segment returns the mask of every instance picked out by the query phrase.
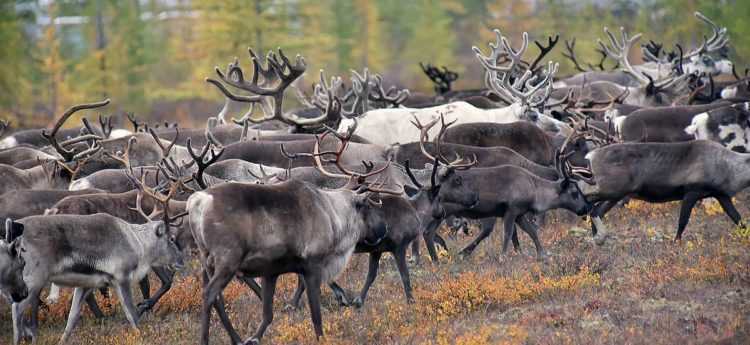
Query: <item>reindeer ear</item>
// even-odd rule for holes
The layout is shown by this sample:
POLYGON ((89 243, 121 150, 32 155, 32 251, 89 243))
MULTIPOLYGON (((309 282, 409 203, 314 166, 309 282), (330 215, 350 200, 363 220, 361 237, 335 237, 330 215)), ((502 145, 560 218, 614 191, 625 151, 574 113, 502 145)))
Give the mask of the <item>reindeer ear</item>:
POLYGON ((13 222, 11 218, 7 218, 5 222, 5 241, 8 243, 12 242, 11 241, 12 235, 12 224, 13 222))
POLYGON ((22 235, 24 230, 24 225, 20 223, 14 222, 11 218, 7 218, 5 226, 5 239, 7 243, 10 243, 22 235))

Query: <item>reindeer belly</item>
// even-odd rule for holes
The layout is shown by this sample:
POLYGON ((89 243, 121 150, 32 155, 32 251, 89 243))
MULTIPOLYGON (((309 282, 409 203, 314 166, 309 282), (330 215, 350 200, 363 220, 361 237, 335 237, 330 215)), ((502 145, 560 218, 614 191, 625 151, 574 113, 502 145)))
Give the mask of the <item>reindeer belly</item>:
POLYGON ((107 285, 114 279, 113 275, 100 269, 98 265, 85 262, 73 262, 65 266, 61 272, 52 276, 50 280, 56 284, 66 286, 95 288, 107 285))

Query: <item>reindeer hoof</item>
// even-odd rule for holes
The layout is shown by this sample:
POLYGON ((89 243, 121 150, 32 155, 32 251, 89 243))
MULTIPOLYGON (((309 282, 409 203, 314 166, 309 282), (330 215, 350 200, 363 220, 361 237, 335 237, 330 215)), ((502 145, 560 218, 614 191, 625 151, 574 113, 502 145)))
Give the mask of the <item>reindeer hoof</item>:
POLYGON ((243 345, 259 345, 260 343, 260 339, 256 338, 257 337, 253 337, 245 341, 243 345))
POLYGON ((459 258, 464 259, 465 259, 472 255, 474 248, 470 247, 466 247, 468 248, 465 248, 459 252, 459 258))
POLYGON ((143 315, 145 313, 149 311, 153 308, 153 303, 152 303, 149 301, 143 301, 137 305, 137 310, 139 314, 139 315, 143 315))
POLYGON ((358 309, 362 307, 364 304, 364 303, 361 297, 358 296, 353 300, 351 305, 358 309))
POLYGON ((297 305, 290 303, 291 304, 286 304, 283 308, 284 311, 296 311, 300 309, 299 305, 297 305))
POLYGON ((597 245, 601 246, 605 244, 607 239, 610 236, 604 235, 599 235, 601 234, 594 236, 594 241, 597 245))

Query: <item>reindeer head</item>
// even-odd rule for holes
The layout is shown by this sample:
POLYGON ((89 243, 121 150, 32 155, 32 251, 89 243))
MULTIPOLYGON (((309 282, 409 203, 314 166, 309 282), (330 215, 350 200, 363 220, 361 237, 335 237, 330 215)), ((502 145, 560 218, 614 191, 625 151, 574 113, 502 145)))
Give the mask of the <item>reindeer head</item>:
POLYGON ((638 41, 641 37, 640 33, 631 37, 623 27, 620 28, 621 38, 619 39, 605 27, 604 30, 609 39, 609 45, 598 39, 599 46, 611 58, 617 61, 622 67, 623 72, 627 73, 639 83, 639 87, 628 89, 629 93, 625 98, 625 103, 634 105, 649 106, 669 105, 682 96, 691 92, 692 83, 696 82, 696 75, 688 73, 684 73, 681 68, 677 68, 677 71, 673 71, 673 75, 657 80, 650 75, 634 68, 629 61, 629 52, 634 43, 638 41))
POLYGON ((13 236, 13 223, 11 219, 7 219, 5 225, 5 230, 6 234, 5 239, 0 239, 0 293, 7 294, 14 303, 20 302, 28 296, 28 290, 23 278, 23 273, 25 262, 23 258, 20 254, 20 240, 13 236))
MULTIPOLYGON (((558 199, 557 200, 559 207, 567 209, 575 213, 580 216, 587 214, 591 210, 591 206, 587 201, 577 182, 577 178, 569 172, 573 169, 566 159, 570 156, 570 152, 564 156, 560 150, 556 150, 555 163, 555 167, 560 178, 557 185, 558 199)), ((564 150, 566 145, 562 146, 564 150)))
POLYGON ((425 167, 431 170, 430 185, 419 181, 413 174, 409 166, 409 161, 405 162, 406 170, 408 175, 416 187, 427 193, 430 200, 434 202, 433 214, 437 216, 442 215, 442 208, 438 205, 442 202, 458 204, 470 208, 475 206, 479 199, 479 194, 463 181, 463 177, 457 171, 468 169, 477 164, 476 157, 472 160, 466 161, 459 156, 450 162, 440 151, 440 143, 446 132, 447 128, 456 121, 445 124, 443 115, 425 125, 421 124, 416 117, 412 122, 420 131, 420 147, 423 154, 434 163, 425 167), (441 128, 435 140, 436 155, 432 155, 426 149, 424 142, 429 140, 429 131, 439 120, 441 121, 441 128))
POLYGON ((490 55, 485 56, 478 47, 472 47, 475 54, 485 69, 485 83, 490 93, 495 95, 510 105, 512 113, 520 120, 537 121, 541 115, 541 110, 552 92, 552 82, 559 65, 549 62, 547 69, 543 71, 537 66, 542 56, 544 56, 558 40, 550 38, 550 47, 543 47, 540 43, 536 42, 543 54, 530 65, 523 62, 522 57, 528 46, 528 34, 524 32, 522 45, 517 52, 512 48, 507 38, 496 29, 496 42, 490 45, 490 55), (498 66, 502 58, 511 62, 506 66, 498 66))

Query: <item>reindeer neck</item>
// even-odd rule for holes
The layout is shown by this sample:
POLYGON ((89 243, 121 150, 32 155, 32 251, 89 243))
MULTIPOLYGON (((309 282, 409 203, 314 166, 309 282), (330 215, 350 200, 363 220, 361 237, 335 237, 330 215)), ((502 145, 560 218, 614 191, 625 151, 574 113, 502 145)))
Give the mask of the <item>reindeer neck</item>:
POLYGON ((559 207, 559 192, 561 189, 562 180, 552 181, 533 176, 531 180, 534 185, 533 194, 533 207, 536 212, 541 212, 559 207))
POLYGON ((413 196, 408 198, 409 203, 412 205, 417 212, 420 221, 423 225, 432 218, 432 205, 434 201, 430 200, 430 191, 423 190, 419 190, 419 192, 413 196))
MULTIPOLYGON (((44 163, 26 170, 25 171, 30 183, 34 189, 56 189, 62 185, 63 178, 57 177, 57 169, 60 169, 54 165, 46 167, 44 163)), ((65 181, 69 183, 71 181, 65 181)))

